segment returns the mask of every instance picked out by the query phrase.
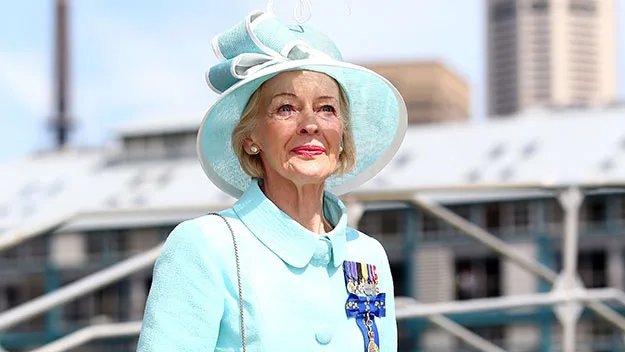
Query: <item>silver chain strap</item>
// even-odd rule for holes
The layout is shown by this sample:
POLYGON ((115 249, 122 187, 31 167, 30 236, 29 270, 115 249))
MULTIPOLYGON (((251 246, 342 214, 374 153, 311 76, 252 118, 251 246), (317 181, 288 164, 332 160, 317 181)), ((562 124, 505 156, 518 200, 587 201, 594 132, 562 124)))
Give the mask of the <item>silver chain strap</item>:
POLYGON ((242 351, 246 352, 246 338, 245 329, 244 308, 244 304, 242 290, 242 284, 240 268, 240 261, 238 245, 237 243, 235 234, 227 219, 222 215, 218 213, 210 213, 207 215, 215 215, 223 219, 227 226, 231 234, 233 242, 234 248, 236 265, 239 302, 240 320, 241 328, 242 351))

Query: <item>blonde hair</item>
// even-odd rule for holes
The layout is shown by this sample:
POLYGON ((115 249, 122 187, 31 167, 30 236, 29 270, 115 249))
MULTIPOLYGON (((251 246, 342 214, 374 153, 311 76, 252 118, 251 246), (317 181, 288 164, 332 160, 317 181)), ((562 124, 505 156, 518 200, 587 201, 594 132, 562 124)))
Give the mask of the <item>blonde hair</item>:
MULTIPOLYGON (((260 107, 263 84, 251 96, 245 108, 237 125, 234 129, 231 137, 232 147, 236 155, 243 170, 249 175, 254 178, 263 178, 265 173, 262 161, 259 154, 251 155, 246 152, 244 144, 245 140, 250 137, 256 127, 257 121, 257 117, 260 107)), ((343 125, 343 134, 341 144, 343 149, 339 156, 334 174, 340 176, 352 170, 356 163, 356 149, 350 125, 351 120, 347 96, 341 86, 337 83, 339 90, 339 107, 343 125)))

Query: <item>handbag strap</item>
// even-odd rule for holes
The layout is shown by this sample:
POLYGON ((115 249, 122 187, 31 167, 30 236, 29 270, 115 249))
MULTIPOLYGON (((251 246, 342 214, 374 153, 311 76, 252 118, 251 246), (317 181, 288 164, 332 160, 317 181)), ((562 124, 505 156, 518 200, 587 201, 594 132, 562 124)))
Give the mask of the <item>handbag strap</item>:
POLYGON ((226 218, 222 215, 218 213, 210 213, 207 215, 215 215, 223 219, 227 226, 231 234, 233 242, 235 256, 237 276, 237 280, 239 300, 240 322, 241 326, 242 350, 244 352, 246 352, 246 341, 244 311, 244 303, 242 291, 242 283, 240 269, 240 261, 238 245, 237 243, 235 234, 231 226, 226 218))

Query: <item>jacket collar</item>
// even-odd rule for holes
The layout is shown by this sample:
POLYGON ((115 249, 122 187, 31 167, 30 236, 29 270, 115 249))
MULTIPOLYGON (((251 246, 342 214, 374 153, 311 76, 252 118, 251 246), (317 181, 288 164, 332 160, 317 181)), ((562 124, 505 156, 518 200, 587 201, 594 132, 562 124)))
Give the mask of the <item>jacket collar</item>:
MULTIPOLYGON (((310 231, 283 212, 270 200, 266 197, 260 188, 257 180, 255 180, 237 202, 233 206, 234 211, 249 230, 267 247, 289 265, 299 268, 303 268, 308 265, 316 249, 320 235, 310 231)), ((331 242, 333 265, 338 268, 346 258, 346 242, 347 214, 345 206, 339 198, 325 191, 324 195, 323 208, 325 216, 335 228, 330 232, 325 234, 331 242)))

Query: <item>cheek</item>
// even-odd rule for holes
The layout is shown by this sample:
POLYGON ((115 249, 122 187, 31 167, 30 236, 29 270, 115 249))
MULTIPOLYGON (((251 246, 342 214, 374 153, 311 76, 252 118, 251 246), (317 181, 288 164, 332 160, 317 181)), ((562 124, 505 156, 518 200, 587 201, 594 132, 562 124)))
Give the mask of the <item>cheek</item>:
POLYGON ((343 131, 342 126, 337 126, 339 127, 328 129, 326 132, 326 137, 331 146, 337 146, 339 145, 343 135, 343 131))
POLYGON ((296 131, 289 124, 281 123, 276 123, 266 122, 259 130, 260 134, 259 134, 262 138, 265 149, 270 150, 277 152, 285 147, 296 131))

